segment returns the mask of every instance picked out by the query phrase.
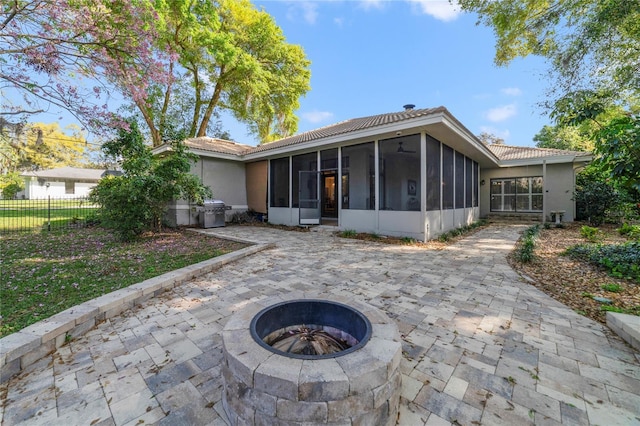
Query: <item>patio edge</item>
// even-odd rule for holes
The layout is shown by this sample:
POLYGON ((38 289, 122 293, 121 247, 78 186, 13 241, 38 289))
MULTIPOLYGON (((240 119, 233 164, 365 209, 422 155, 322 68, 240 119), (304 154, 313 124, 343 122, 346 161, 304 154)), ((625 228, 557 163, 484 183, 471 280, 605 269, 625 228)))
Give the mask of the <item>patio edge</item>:
POLYGON ((81 336, 106 319, 111 318, 187 281, 191 280, 240 259, 267 249, 275 247, 274 243, 261 244, 251 241, 206 233, 219 238, 252 244, 252 246, 175 270, 146 280, 77 305, 0 339, 0 384, 3 384, 29 366, 40 360, 65 344, 69 337, 74 338, 81 336))

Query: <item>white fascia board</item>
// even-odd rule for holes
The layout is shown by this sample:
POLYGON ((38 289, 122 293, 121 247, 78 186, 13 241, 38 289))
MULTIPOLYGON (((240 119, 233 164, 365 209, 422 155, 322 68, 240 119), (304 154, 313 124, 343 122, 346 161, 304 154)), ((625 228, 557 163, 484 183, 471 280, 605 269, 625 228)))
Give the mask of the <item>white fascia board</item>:
POLYGON ((464 138, 466 142, 482 153, 492 161, 495 165, 499 165, 499 159, 489 148, 473 135, 465 128, 460 126, 460 124, 455 120, 451 120, 447 114, 441 113, 439 114, 443 116, 442 122, 457 133, 464 138))
POLYGON ((500 167, 508 167, 532 165, 539 165, 544 163, 549 164, 571 163, 582 162, 588 162, 594 159, 592 155, 579 156, 569 155, 563 155, 561 156, 538 157, 534 158, 511 160, 502 160, 498 163, 500 167))
MULTIPOLYGON (((279 156, 290 154, 299 151, 312 151, 325 146, 341 144, 347 142, 353 142, 357 143, 395 137, 398 131, 404 132, 414 130, 418 132, 424 131, 426 126, 445 122, 446 115, 442 112, 424 117, 419 117, 412 120, 407 120, 389 124, 341 134, 306 142, 289 145, 256 153, 250 153, 243 156, 243 160, 253 160, 279 156)), ((446 125, 467 138, 467 132, 462 132, 458 126, 450 125, 451 121, 446 120, 446 125)))
MULTIPOLYGON (((187 150, 191 153, 195 154, 201 157, 215 158, 222 159, 237 161, 241 162, 243 161, 242 157, 234 154, 228 154, 193 148, 186 146, 187 150)), ((171 152, 172 150, 171 145, 162 145, 162 146, 152 149, 152 154, 157 155, 161 154, 165 152, 171 152)))

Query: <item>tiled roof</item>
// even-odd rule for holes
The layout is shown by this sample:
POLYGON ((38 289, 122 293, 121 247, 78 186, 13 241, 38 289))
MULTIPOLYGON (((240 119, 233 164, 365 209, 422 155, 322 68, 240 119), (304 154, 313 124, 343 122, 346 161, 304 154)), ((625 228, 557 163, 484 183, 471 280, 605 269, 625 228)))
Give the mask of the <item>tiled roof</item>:
POLYGON ((208 137, 198 137, 185 140, 184 142, 186 146, 190 148, 232 155, 240 155, 254 147, 226 140, 208 137))
POLYGON ((439 108, 405 110, 400 112, 388 113, 346 120, 338 123, 302 133, 273 142, 257 146, 249 151, 252 153, 260 152, 268 150, 339 135, 357 131, 395 123, 446 111, 445 107, 437 107, 439 108))
POLYGON ((72 167, 63 167, 59 168, 22 173, 23 176, 32 176, 41 178, 56 179, 69 179, 91 181, 97 181, 101 179, 106 171, 105 169, 88 169, 72 167))
POLYGON ((515 146, 511 146, 500 144, 492 144, 487 146, 501 161, 516 160, 524 160, 538 158, 565 156, 587 156, 591 154, 587 152, 542 148, 527 147, 515 146))

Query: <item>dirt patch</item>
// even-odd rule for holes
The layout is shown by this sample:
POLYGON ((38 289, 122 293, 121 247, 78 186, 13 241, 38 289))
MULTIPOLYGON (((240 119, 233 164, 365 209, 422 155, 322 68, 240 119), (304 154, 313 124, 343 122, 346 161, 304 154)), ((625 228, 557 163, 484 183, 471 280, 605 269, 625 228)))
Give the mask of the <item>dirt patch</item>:
MULTIPOLYGON (((640 314, 640 287, 631 281, 612 277, 605 270, 563 255, 566 249, 577 244, 587 243, 586 239, 579 234, 582 223, 572 223, 563 228, 542 229, 535 247, 535 259, 529 263, 521 263, 515 260, 513 253, 508 256, 508 261, 514 269, 530 279, 532 284, 555 299, 567 305, 577 312, 601 323, 606 323, 606 309, 632 310, 640 314), (618 292, 607 291, 601 286, 616 284, 621 288, 618 292), (597 302, 596 297, 610 299, 611 303, 597 302)), ((618 234, 615 226, 603 225, 600 229, 601 242, 606 244, 621 243, 629 241, 618 234)))

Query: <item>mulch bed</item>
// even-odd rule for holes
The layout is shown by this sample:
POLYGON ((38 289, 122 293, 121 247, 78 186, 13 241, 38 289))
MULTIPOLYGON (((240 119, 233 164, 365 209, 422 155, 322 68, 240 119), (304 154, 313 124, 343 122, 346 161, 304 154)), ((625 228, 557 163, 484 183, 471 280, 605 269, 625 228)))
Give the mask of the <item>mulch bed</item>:
MULTIPOLYGON (((568 247, 588 242, 580 234, 580 229, 583 223, 571 223, 562 228, 541 229, 535 248, 535 259, 529 263, 519 263, 512 254, 508 258, 510 265, 517 271, 530 279, 530 283, 555 299, 572 308, 577 312, 606 325, 606 312, 602 307, 607 306, 624 309, 635 309, 635 312, 640 312, 640 286, 629 280, 612 277, 604 269, 562 255, 568 247), (617 284, 623 289, 619 292, 604 291, 601 287, 606 284, 617 284), (611 300, 611 304, 604 304, 593 299, 593 297, 603 297, 611 300)), ((614 225, 602 225, 600 229, 602 237, 601 242, 607 244, 622 243, 628 240, 618 234, 614 225)))

